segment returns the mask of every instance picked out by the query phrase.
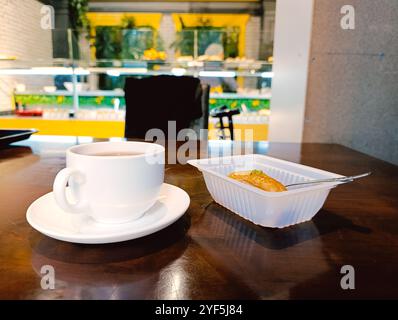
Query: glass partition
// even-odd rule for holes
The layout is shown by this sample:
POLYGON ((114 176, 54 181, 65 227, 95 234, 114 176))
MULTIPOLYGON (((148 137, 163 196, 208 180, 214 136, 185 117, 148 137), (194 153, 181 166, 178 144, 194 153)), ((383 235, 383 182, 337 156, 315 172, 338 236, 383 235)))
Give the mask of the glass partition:
POLYGON ((235 28, 226 29, 222 28, 194 28, 186 28, 183 30, 176 33, 176 40, 171 45, 174 50, 177 57, 184 58, 191 60, 197 59, 200 61, 222 61, 225 59, 239 57, 239 48, 238 44, 239 40, 239 30, 235 28))
MULTIPOLYGON (((136 15, 136 22, 122 14, 106 15, 91 13, 94 22, 89 32, 61 29, 50 30, 51 36, 46 38, 49 53, 39 57, 11 59, 0 59, 0 81, 2 85, 2 101, 8 101, 5 108, 0 107, 1 114, 11 114, 20 117, 27 115, 40 116, 44 119, 71 119, 123 121, 125 109, 124 84, 127 77, 136 77, 140 78, 159 75, 190 76, 199 78, 211 87, 209 105, 210 111, 225 106, 231 109, 239 109, 241 115, 233 117, 238 124, 266 124, 270 106, 272 78, 272 61, 262 60, 258 57, 269 58, 269 49, 266 55, 261 53, 262 48, 254 43, 261 39, 255 39, 244 26, 251 21, 252 29, 260 24, 256 16, 251 18, 248 14, 240 16, 239 26, 234 25, 233 14, 228 16, 225 23, 213 18, 212 23, 197 26, 190 24, 179 27, 170 25, 165 14, 148 14, 136 15)), ((191 20, 196 23, 195 16, 191 20)))

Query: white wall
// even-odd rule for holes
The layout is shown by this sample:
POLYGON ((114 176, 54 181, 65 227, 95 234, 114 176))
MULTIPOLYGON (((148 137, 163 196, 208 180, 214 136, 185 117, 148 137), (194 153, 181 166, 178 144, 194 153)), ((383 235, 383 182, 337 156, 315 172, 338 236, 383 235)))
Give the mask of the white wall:
MULTIPOLYGON (((51 62, 52 54, 52 38, 51 31, 41 29, 40 24, 41 15, 40 10, 43 4, 35 0, 0 0, 0 54, 16 56, 18 60, 10 62, 0 62, 2 67, 12 67, 16 65, 27 64, 31 65, 40 62, 45 64, 51 62)), ((47 77, 22 77, 0 76, 0 111, 11 110, 11 96, 16 83, 21 82, 26 84, 28 88, 31 86, 36 88, 49 83, 50 79, 47 77)))
POLYGON ((309 61, 313 6, 313 0, 277 0, 276 7, 274 45, 274 77, 272 87, 271 114, 270 118, 269 141, 288 142, 302 142, 306 96, 309 61))
POLYGON ((304 142, 338 143, 398 165, 398 16, 398 0, 378 0, 376 6, 374 0, 350 0, 349 3, 355 7, 355 30, 344 30, 339 26, 342 15, 339 10, 348 2, 344 0, 315 0, 310 67, 304 133, 304 142))

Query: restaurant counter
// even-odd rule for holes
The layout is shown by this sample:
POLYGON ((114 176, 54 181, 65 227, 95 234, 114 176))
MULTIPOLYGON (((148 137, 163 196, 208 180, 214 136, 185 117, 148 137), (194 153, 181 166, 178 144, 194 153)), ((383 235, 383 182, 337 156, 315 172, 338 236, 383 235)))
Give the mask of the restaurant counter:
MULTIPOLYGON (((77 136, 91 136, 97 138, 120 137, 124 137, 124 121, 119 119, 117 120, 110 120, 68 119, 44 119, 41 117, 28 117, 6 116, 0 116, 0 128, 5 129, 21 129, 34 128, 38 130, 39 134, 48 135, 77 136)), ((237 139, 244 141, 251 138, 245 134, 245 130, 253 129, 253 137, 254 141, 258 141, 267 140, 268 136, 268 123, 260 122, 256 119, 257 123, 236 123, 234 126, 237 139)), ((210 120, 209 125, 209 137, 215 139, 217 136, 214 123, 210 120)))

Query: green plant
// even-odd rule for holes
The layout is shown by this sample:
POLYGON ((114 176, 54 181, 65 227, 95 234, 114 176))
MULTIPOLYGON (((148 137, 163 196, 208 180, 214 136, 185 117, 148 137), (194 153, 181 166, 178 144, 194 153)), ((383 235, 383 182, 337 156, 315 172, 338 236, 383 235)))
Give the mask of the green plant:
POLYGON ((194 30, 183 30, 176 33, 176 38, 175 40, 170 46, 171 49, 175 49, 181 56, 194 55, 194 30))
POLYGON ((132 29, 136 27, 136 22, 134 17, 129 17, 125 15, 122 19, 121 26, 124 29, 132 29))
POLYGON ((80 50, 79 41, 82 34, 85 33, 87 34, 87 37, 89 37, 89 30, 90 26, 89 21, 87 16, 88 8, 88 0, 69 0, 68 3, 69 17, 70 23, 70 27, 72 30, 72 43, 70 44, 72 47, 72 57, 69 58, 78 59, 80 58, 80 50))
POLYGON ((119 27, 105 26, 97 26, 96 29, 95 43, 96 51, 96 59, 102 59, 115 60, 121 58, 121 30, 119 27))
POLYGON ((68 6, 69 8, 69 15, 71 27, 74 31, 76 38, 78 38, 82 32, 88 32, 90 27, 89 19, 88 19, 87 15, 89 8, 88 4, 89 0, 69 0, 68 6))
POLYGON ((138 60, 142 59, 145 51, 154 48, 158 50, 164 50, 164 45, 163 40, 152 26, 137 26, 135 18, 130 16, 125 15, 122 20, 119 26, 100 26, 96 27, 96 34, 94 44, 96 48, 96 58, 99 59, 115 60, 119 59, 126 60, 138 60))
MULTIPOLYGON (((95 43, 96 51, 96 58, 99 60, 112 60, 110 61, 102 61, 98 62, 98 66, 103 67, 109 67, 113 66, 113 60, 117 60, 121 58, 121 31, 120 27, 108 26, 97 26, 96 29, 95 43)), ((99 74, 99 90, 112 90, 120 86, 121 77, 111 77, 105 74, 99 74)))
POLYGON ((225 52, 225 57, 227 58, 229 57, 234 58, 239 56, 239 44, 240 28, 238 27, 227 27, 225 31, 225 35, 223 39, 224 50, 225 52))

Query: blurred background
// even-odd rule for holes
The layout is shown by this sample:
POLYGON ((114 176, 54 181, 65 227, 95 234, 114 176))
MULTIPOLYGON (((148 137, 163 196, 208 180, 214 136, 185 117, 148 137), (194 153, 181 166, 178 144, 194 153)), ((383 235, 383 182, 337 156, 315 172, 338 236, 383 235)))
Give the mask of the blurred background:
POLYGON ((209 118, 209 139, 226 139, 218 130, 219 118, 210 115, 222 107, 226 110, 237 110, 233 120, 237 140, 339 143, 393 163, 398 163, 398 55, 398 1, 383 0, 376 6, 372 0, 351 0, 349 5, 354 9, 353 14, 343 8, 347 1, 307 0, 294 1, 290 0, 146 1, 66 0, 48 1, 26 0, 0 0, 0 128, 38 128, 41 134, 91 136, 100 138, 123 137, 125 113, 124 85, 126 77, 143 78, 156 75, 193 76, 210 85, 209 118), (341 23, 344 17, 354 19, 354 28, 344 28, 341 23), (245 129, 252 130, 252 135, 245 136, 245 129))

